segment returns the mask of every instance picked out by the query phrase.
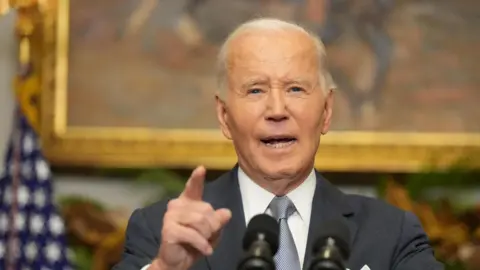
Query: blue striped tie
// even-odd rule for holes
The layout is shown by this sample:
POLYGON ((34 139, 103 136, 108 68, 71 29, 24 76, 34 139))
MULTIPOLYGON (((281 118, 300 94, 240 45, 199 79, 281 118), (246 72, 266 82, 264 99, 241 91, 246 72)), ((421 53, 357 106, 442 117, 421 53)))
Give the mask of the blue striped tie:
POLYGON ((269 207, 272 212, 273 217, 279 221, 280 231, 279 248, 274 258, 275 260, 277 270, 299 270, 301 269, 297 251, 295 243, 287 222, 289 216, 296 212, 295 206, 287 196, 283 196, 281 197, 275 197, 270 203, 269 207))

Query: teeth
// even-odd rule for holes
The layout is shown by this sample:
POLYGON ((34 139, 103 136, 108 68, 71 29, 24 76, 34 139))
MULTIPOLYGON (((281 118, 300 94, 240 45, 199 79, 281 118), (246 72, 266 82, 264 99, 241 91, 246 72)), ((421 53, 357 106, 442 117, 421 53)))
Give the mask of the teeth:
POLYGON ((278 142, 270 143, 266 143, 266 146, 273 148, 283 148, 287 147, 291 145, 295 142, 293 139, 292 141, 284 142, 278 142))

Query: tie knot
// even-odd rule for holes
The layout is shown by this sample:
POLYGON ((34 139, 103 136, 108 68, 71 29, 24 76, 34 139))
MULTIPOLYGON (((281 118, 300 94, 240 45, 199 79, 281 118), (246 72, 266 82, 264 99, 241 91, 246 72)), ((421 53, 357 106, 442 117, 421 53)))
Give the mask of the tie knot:
POLYGON ((277 220, 286 219, 296 211, 295 205, 293 203, 287 196, 284 196, 280 197, 274 197, 271 202, 269 206, 269 207, 272 212, 273 217, 277 219, 277 220))

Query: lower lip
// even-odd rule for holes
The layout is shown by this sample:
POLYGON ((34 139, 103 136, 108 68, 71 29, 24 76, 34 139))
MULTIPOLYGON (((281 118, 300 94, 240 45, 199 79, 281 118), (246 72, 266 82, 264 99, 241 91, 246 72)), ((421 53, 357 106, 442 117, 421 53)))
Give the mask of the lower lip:
POLYGON ((286 149, 290 147, 296 143, 298 141, 294 140, 293 141, 278 143, 273 144, 269 144, 263 143, 267 148, 278 150, 286 149))

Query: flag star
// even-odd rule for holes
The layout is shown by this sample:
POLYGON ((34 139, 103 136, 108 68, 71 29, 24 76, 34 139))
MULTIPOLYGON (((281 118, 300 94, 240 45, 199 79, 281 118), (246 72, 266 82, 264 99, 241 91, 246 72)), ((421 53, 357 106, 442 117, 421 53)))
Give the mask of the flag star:
POLYGON ((26 258, 30 261, 34 261, 34 260, 37 256, 38 252, 38 248, 35 242, 29 242, 26 246, 25 250, 25 254, 26 258))
POLYGON ((48 165, 44 159, 43 159, 40 158, 36 160, 35 167, 37 178, 40 181, 47 181, 50 176, 50 170, 48 166, 48 165))
POLYGON ((26 219, 23 213, 19 212, 21 213, 17 213, 17 215, 15 215, 15 228, 18 230, 23 230, 25 227, 26 219))
POLYGON ((32 153, 35 147, 35 142, 33 137, 31 133, 30 132, 26 132, 24 135, 23 142, 23 149, 24 153, 28 155, 32 153))
POLYGON ((40 234, 44 227, 44 219, 39 215, 37 214, 33 216, 30 221, 30 229, 33 234, 40 234))
POLYGON ((56 216, 51 217, 49 221, 49 224, 50 230, 53 234, 57 236, 63 233, 64 231, 64 225, 61 218, 59 216, 55 215, 56 216))
POLYGON ((45 206, 46 202, 46 196, 43 190, 44 189, 38 189, 34 192, 33 197, 33 201, 34 205, 38 207, 38 208, 42 208, 45 206))
POLYGON ((22 207, 26 205, 29 201, 30 197, 30 193, 27 187, 22 185, 23 186, 20 186, 17 192, 17 200, 20 207, 22 207))
POLYGON ((58 261, 60 259, 61 253, 60 248, 58 244, 54 242, 52 242, 47 244, 45 252, 47 253, 45 254, 48 260, 53 263, 54 262, 58 261))

